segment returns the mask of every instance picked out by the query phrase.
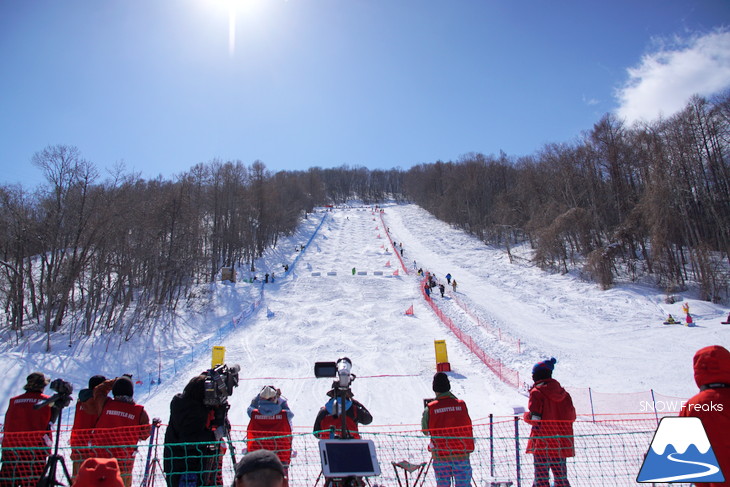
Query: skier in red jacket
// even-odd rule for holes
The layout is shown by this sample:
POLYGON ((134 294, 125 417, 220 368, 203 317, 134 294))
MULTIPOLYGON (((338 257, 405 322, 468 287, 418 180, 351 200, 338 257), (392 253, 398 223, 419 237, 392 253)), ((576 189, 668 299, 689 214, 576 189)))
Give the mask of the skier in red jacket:
POLYGON ((469 487, 472 476, 472 469, 469 456, 475 449, 472 428, 472 424, 466 404, 463 400, 457 399, 450 391, 450 382, 448 376, 443 372, 437 372, 433 377, 432 387, 437 396, 435 400, 429 402, 422 414, 422 430, 425 435, 431 436, 431 442, 429 448, 432 454, 434 473, 436 477, 437 487, 449 487, 453 478, 455 487, 469 487))
POLYGON ((701 483, 694 483, 698 487, 709 487, 730 486, 730 351, 721 346, 708 346, 697 351, 694 356, 693 363, 695 382, 700 389, 699 393, 689 399, 680 412, 680 416, 687 417, 699 417, 703 424, 712 448, 721 470, 725 478, 725 482, 701 483))
POLYGON ((93 399, 89 405, 89 411, 92 415, 98 411, 99 415, 92 437, 92 444, 96 447, 94 453, 97 458, 117 458, 125 485, 131 487, 133 466, 137 442, 146 440, 150 435, 150 419, 143 406, 135 403, 133 399, 134 389, 130 376, 125 375, 118 378, 108 380, 95 387, 93 399), (113 399, 106 397, 111 389, 113 399))
POLYGON ((554 487, 570 487, 567 477, 566 457, 574 457, 573 423, 577 417, 570 394, 551 376, 557 359, 552 358, 535 364, 532 371, 534 386, 529 390, 528 410, 524 414, 524 420, 532 426, 526 452, 534 455, 534 468, 535 476, 533 487, 550 487, 549 476, 552 470, 554 479, 554 487))
POLYGON ((33 408, 36 404, 50 397, 42 393, 50 381, 42 372, 34 372, 27 376, 27 382, 24 388, 26 392, 10 399, 4 422, 4 434, 2 442, 2 466, 0 470, 0 486, 5 487, 20 485, 35 485, 43 472, 46 459, 50 453, 51 435, 52 408, 47 406, 39 409, 33 408))

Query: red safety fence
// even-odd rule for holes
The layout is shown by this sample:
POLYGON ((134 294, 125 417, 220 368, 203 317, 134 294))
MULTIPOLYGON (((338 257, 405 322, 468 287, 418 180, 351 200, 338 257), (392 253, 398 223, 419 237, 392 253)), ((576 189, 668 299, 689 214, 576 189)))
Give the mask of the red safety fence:
POLYGON ((475 323, 486 330, 498 340, 512 347, 517 354, 521 353, 522 349, 521 339, 512 336, 501 329, 478 316, 459 298, 455 294, 451 294, 450 297, 475 323))
POLYGON ((474 341, 470 335, 459 328, 449 317, 444 314, 426 292, 425 288, 426 284, 426 279, 421 284, 421 291, 426 302, 444 325, 446 325, 463 344, 499 378, 503 382, 515 388, 521 388, 520 376, 518 372, 503 364, 501 360, 494 358, 489 355, 474 341))
MULTIPOLYGON (((576 454, 567 459, 568 479, 572 485, 589 486, 633 486, 657 426, 654 415, 637 415, 635 419, 606 419, 599 421, 577 421, 572 424, 573 436, 551 435, 551 439, 572 442, 576 454)), ((211 442, 164 445, 165 425, 148 440, 134 445, 109 444, 109 449, 136 448, 136 454, 130 458, 132 485, 164 487, 165 481, 164 464, 171 465, 176 461, 175 474, 205 474, 208 479, 206 485, 232 485, 234 459, 240 459, 246 447, 246 427, 234 426, 229 438, 211 442)), ((473 429, 474 450, 470 456, 473 483, 478 486, 489 486, 493 482, 512 482, 513 486, 530 486, 534 479, 533 455, 526 452, 532 428, 518 416, 476 420, 473 429)), ((424 486, 435 486, 429 446, 432 439, 423 435, 417 426, 381 427, 360 427, 361 436, 374 442, 382 475, 372 481, 384 486, 397 486, 404 472, 397 464, 404 462, 423 467, 424 486)), ((272 444, 292 446, 286 453, 290 457, 289 486, 314 486, 320 477, 321 465, 318 443, 310 428, 296 427, 292 435, 272 437, 272 444)), ((42 470, 51 448, 44 446, 3 449, 2 475, 5 481, 13 479, 5 465, 8 460, 23 458, 22 485, 28 483, 30 467, 42 470)), ((58 453, 71 466, 72 449, 69 445, 69 430, 62 429, 58 453)), ((104 446, 87 446, 89 455, 104 446)), ((56 478, 64 483, 62 469, 58 468, 56 478)), ((121 435, 117 438, 108 434, 104 437, 121 440, 129 436, 121 435)))

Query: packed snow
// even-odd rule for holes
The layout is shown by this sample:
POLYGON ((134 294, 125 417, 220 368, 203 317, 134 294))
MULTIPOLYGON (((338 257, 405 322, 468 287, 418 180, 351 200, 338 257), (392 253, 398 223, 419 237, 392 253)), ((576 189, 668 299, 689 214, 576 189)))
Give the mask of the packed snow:
MULTIPOLYGON (((355 397, 371 411, 375 431, 419 425, 424 398, 432 397, 431 382, 435 371, 434 340, 446 340, 453 393, 467 402, 474 422, 492 415, 508 416, 527 403, 525 389, 509 387, 478 359, 440 322, 423 298, 421 280, 413 268, 423 268, 444 283, 447 272, 459 283, 455 291, 447 286, 444 298, 437 291, 431 296, 437 306, 490 355, 518 373, 522 382, 529 383, 532 364, 550 357, 557 358, 554 377, 575 394, 590 387, 594 393, 630 399, 610 402, 607 410, 638 409, 636 394, 652 390, 663 397, 688 398, 696 392, 692 371, 692 357, 697 349, 711 344, 729 345, 730 326, 721 325, 730 310, 725 306, 699 301, 689 291, 675 304, 665 304, 665 293, 647 284, 620 284, 605 292, 576 273, 551 275, 529 263, 529 248, 512 248, 518 258, 511 264, 504 249, 495 248, 440 221, 415 205, 384 205, 382 214, 371 206, 353 206, 319 210, 302 221, 295 234, 284 238, 255 263, 256 272, 240 267, 237 282, 220 281, 195 288, 195 298, 173 318, 155 323, 147 333, 124 339, 117 336, 95 336, 82 339, 61 334, 51 338, 52 352, 45 353, 46 336, 30 334, 18 345, 7 334, 2 341, 0 404, 21 392, 28 373, 35 370, 70 381, 78 392, 95 373, 113 377, 130 372, 136 380, 136 398, 152 416, 168 420, 170 400, 192 377, 210 367, 210 347, 226 346, 226 362, 241 364, 240 384, 231 398, 230 423, 247 425, 246 406, 265 384, 280 388, 293 410, 295 432, 310 431, 332 381, 313 377, 314 362, 351 358, 355 397), (696 326, 662 325, 668 313, 683 318, 682 304, 689 304, 696 326), (273 282, 263 283, 265 273, 275 276, 273 282), (404 269, 398 259, 402 243, 404 269), (489 329, 479 325, 475 318, 490 325, 489 329), (405 313, 413 305, 413 316, 405 313)), ((580 413, 586 413, 583 401, 575 401, 580 413)))

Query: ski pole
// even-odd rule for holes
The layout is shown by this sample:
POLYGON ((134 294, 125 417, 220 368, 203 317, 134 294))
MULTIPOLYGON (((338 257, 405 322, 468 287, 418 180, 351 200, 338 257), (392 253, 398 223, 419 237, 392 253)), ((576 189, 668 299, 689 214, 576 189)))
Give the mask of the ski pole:
POLYGON ((157 431, 161 422, 160 418, 154 418, 152 422, 150 436, 150 440, 147 457, 146 461, 144 474, 142 482, 142 486, 146 487, 148 484, 150 470, 151 466, 152 450, 155 443, 155 439, 157 431))

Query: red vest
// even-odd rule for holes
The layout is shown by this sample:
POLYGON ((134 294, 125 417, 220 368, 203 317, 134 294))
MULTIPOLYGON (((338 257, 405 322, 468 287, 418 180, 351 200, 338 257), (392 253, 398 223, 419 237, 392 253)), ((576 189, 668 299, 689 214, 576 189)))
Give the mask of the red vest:
POLYGON ((472 433, 472 424, 465 401, 450 397, 442 397, 428 404, 429 414, 428 430, 433 442, 430 449, 435 456, 440 457, 458 456, 465 455, 474 451, 474 441, 472 433))
POLYGON ((149 425, 139 425, 143 409, 142 405, 134 404, 108 399, 102 412, 97 421, 92 438, 93 445, 98 447, 113 446, 123 446, 127 448, 99 448, 95 450, 98 457, 107 458, 113 457, 118 458, 129 458, 133 456, 135 451, 137 442, 148 434, 149 425))
MULTIPOLYGON (((329 439, 329 431, 333 426, 335 429, 335 438, 341 438, 342 422, 340 416, 336 417, 328 413, 322 420, 319 429, 327 431, 323 431, 319 434, 319 438, 324 439, 329 439)), ((346 415, 346 427, 350 433, 350 437, 354 439, 360 439, 358 428, 356 421, 348 415, 346 415)))
POLYGON ((88 403, 77 401, 75 411, 74 422, 72 428, 70 440, 70 444, 72 447, 77 446, 89 446, 91 438, 92 431, 96 424, 97 420, 97 416, 87 413, 88 403))
POLYGON ((5 416, 4 429, 4 438, 2 444, 3 448, 29 446, 45 446, 43 435, 51 436, 49 424, 51 416, 51 409, 48 405, 38 409, 34 409, 34 405, 50 397, 38 392, 27 392, 10 399, 8 409, 5 416))
POLYGON ((253 451, 261 449, 266 449, 275 452, 284 465, 288 465, 291 459, 292 440, 291 429, 286 412, 283 410, 277 414, 268 416, 260 413, 258 409, 254 409, 251 414, 251 419, 248 425, 247 431, 248 445, 247 444, 248 451, 253 451))

